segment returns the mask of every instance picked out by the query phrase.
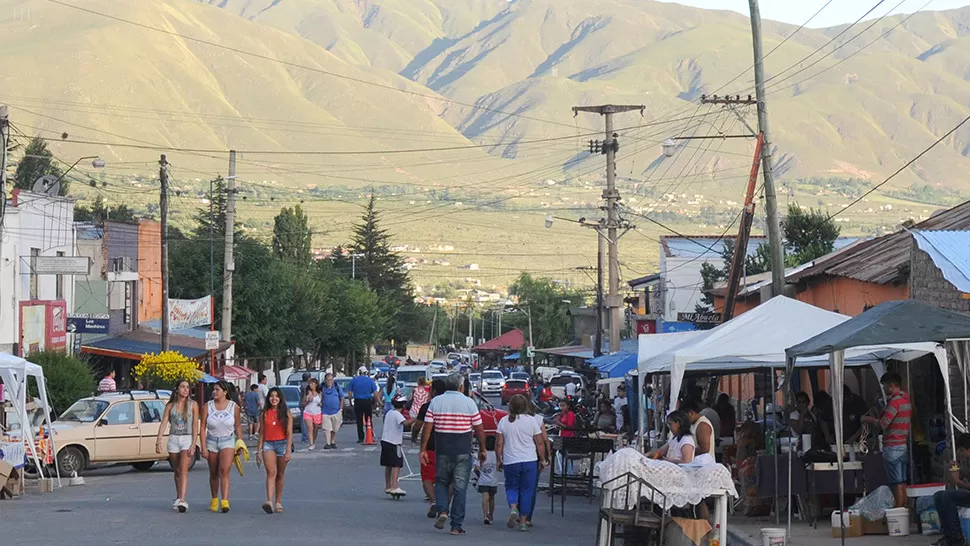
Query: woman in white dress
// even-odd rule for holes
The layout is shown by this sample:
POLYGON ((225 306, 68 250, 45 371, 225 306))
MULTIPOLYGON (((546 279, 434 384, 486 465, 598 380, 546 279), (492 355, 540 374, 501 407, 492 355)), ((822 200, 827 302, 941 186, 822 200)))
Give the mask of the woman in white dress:
POLYGON ((647 455, 653 459, 663 459, 669 462, 681 464, 693 463, 696 447, 691 431, 691 424, 686 412, 678 410, 671 413, 666 420, 671 436, 668 443, 647 455))

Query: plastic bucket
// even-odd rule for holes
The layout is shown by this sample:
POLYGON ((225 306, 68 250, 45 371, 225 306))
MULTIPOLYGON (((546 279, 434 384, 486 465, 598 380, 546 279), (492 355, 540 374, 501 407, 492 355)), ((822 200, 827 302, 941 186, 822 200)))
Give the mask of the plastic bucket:
POLYGON ((910 512, 908 508, 893 508, 886 510, 886 516, 889 536, 908 536, 910 533, 910 512))
POLYGON ((763 543, 763 546, 786 546, 786 529, 778 528, 763 528, 761 531, 763 543))
POLYGON ((970 508, 960 508, 958 512, 959 512, 960 523, 964 538, 970 542, 970 508))

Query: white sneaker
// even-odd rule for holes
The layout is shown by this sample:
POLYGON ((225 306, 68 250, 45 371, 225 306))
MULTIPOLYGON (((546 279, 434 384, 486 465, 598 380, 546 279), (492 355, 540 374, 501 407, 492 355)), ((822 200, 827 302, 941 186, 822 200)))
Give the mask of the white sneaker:
POLYGON ((186 501, 182 500, 177 503, 176 509, 178 512, 183 513, 187 512, 188 508, 188 504, 186 501))
POLYGON ((180 503, 180 499, 179 498, 175 498, 173 502, 172 507, 173 510, 177 511, 180 503))
POLYGON ((397 495, 406 495, 406 491, 405 491, 399 487, 395 489, 392 489, 390 492, 397 495))

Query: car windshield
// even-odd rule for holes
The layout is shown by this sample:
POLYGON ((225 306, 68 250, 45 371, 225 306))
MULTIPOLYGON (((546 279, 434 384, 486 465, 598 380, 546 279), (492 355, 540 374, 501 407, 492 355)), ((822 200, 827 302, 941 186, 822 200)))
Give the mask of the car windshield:
POLYGON ((289 406, 294 404, 299 405, 300 401, 300 393, 298 388, 283 388, 281 390, 286 401, 289 406))
POLYGON ((502 373, 498 371, 487 371, 483 373, 483 379, 490 380, 494 380, 499 379, 497 380, 505 379, 502 373))
POLYGON ((529 374, 522 372, 513 372, 510 376, 514 379, 525 380, 529 380, 530 378, 529 374))
POLYGON ((509 389, 523 389, 527 388, 527 382, 520 380, 510 380, 506 382, 506 387, 509 389))
POLYGON ((64 421, 93 422, 107 409, 109 403, 101 400, 90 399, 86 400, 80 400, 75 403, 59 417, 59 420, 64 421))
POLYGON ((481 374, 477 373, 472 373, 468 375, 470 382, 479 382, 481 379, 481 374))
POLYGON ((427 372, 423 370, 411 370, 401 371, 399 370, 396 375, 396 381, 411 384, 416 384, 419 378, 427 376, 427 372))

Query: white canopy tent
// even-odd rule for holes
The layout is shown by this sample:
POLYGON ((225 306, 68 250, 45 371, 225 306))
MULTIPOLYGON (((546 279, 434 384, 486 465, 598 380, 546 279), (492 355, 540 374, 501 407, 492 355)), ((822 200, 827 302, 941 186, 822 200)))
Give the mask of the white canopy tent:
MULTIPOLYGON (((51 423, 50 406, 45 378, 42 367, 32 363, 24 359, 7 353, 0 353, 0 377, 3 381, 5 391, 10 393, 9 398, 18 414, 22 428, 21 438, 26 448, 28 445, 39 475, 43 475, 43 468, 34 439, 35 435, 26 407, 28 377, 33 377, 36 381, 41 400, 43 404, 48 431, 52 431, 51 423)), ((55 455, 55 468, 59 486, 60 484, 60 474, 55 455)), ((50 437, 56 455, 56 449, 54 445, 53 432, 50 437)))

